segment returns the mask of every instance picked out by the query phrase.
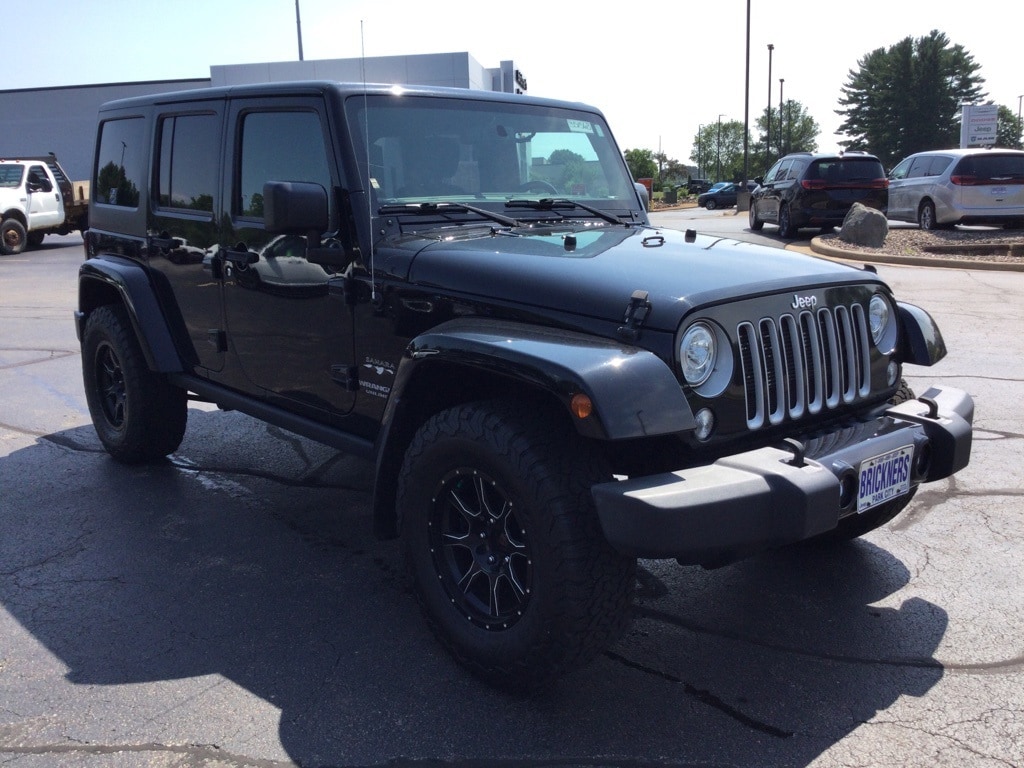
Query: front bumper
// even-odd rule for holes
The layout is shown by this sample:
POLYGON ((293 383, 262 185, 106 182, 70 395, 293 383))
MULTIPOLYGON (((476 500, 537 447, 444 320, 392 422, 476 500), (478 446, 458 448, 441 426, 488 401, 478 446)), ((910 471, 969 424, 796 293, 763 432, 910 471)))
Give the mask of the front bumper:
POLYGON ((594 485, 592 492, 604 534, 615 549, 628 556, 646 558, 675 558, 686 564, 719 565, 768 549, 806 539, 835 528, 841 516, 856 513, 857 485, 862 462, 912 445, 910 488, 953 475, 969 463, 974 403, 968 394, 958 389, 933 387, 914 400, 888 408, 875 417, 786 448, 767 447, 725 457, 711 464, 662 474, 594 485))

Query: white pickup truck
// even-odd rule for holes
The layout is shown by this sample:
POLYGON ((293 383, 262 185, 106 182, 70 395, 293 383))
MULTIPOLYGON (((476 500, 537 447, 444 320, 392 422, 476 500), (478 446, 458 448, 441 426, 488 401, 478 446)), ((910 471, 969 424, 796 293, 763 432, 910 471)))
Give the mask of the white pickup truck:
POLYGON ((0 158, 0 254, 19 254, 28 247, 38 246, 46 234, 67 234, 75 230, 85 231, 87 227, 88 199, 88 182, 71 182, 53 154, 44 157, 0 158))

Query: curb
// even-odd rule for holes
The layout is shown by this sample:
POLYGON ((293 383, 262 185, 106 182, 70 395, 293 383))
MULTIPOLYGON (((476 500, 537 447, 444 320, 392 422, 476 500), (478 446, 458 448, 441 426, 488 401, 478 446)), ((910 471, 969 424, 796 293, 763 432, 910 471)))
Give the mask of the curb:
POLYGON ((938 256, 934 258, 877 254, 839 248, 824 243, 816 236, 811 241, 810 251, 818 255, 838 260, 898 265, 964 269, 1024 272, 1024 263, 1001 262, 972 259, 961 259, 938 256))

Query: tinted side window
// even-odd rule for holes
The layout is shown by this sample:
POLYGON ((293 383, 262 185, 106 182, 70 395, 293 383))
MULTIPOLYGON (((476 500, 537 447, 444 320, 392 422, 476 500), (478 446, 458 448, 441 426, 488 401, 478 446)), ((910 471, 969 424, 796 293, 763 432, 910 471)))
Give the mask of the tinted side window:
POLYGON ((768 171, 764 178, 764 183, 766 184, 774 181, 779 177, 781 169, 784 163, 788 163, 790 161, 779 160, 768 171))
POLYGON ((140 189, 145 188, 145 172, 146 142, 145 121, 140 117, 104 121, 100 126, 98 148, 94 175, 93 196, 96 203, 137 209, 140 199, 140 189))
POLYGON ((245 115, 242 123, 240 171, 232 211, 241 217, 258 218, 263 217, 263 185, 269 181, 298 181, 319 183, 329 193, 332 186, 328 156, 319 116, 314 111, 282 112, 252 112, 245 115))
POLYGON ((787 170, 786 178, 789 179, 799 180, 803 175, 808 165, 808 161, 801 159, 794 159, 791 165, 787 170))
POLYGON ((914 159, 907 174, 907 178, 921 178, 930 175, 929 170, 933 158, 925 156, 914 159))
POLYGON ((212 114, 168 116, 161 120, 159 131, 159 159, 156 184, 158 205, 162 207, 171 207, 212 212, 213 208, 218 168, 219 118, 212 114))
POLYGON ((928 166, 928 176, 935 176, 942 175, 952 162, 952 158, 947 156, 936 156, 931 158, 931 160, 928 166))

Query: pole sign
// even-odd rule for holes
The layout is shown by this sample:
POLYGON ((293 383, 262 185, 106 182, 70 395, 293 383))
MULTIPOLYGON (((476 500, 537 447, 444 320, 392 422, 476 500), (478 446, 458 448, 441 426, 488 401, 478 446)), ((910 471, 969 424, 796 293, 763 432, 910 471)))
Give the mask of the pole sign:
POLYGON ((962 105, 960 148, 982 146, 991 146, 996 144, 998 121, 998 105, 962 105))

